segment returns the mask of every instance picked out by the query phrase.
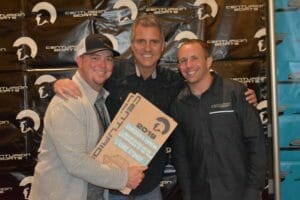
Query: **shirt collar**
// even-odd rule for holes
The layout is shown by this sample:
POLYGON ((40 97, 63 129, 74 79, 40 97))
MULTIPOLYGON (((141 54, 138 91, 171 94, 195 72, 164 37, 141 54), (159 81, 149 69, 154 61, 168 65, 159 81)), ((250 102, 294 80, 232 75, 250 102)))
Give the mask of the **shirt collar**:
MULTIPOLYGON (((222 78, 217 74, 213 71, 212 71, 210 72, 213 78, 212 84, 210 86, 202 95, 201 93, 201 97, 210 93, 212 93, 212 95, 218 95, 218 90, 214 88, 220 87, 221 81, 222 83, 222 78)), ((195 99, 199 100, 199 98, 194 95, 191 91, 188 85, 186 83, 186 87, 182 90, 178 96, 178 97, 180 100, 189 101, 194 101, 194 99, 195 99)))
MULTIPOLYGON (((156 68, 155 68, 151 76, 152 79, 156 79, 157 75, 157 71, 156 68)), ((140 71, 137 66, 136 64, 135 67, 137 77, 141 77, 141 75, 140 71)))
POLYGON ((102 89, 101 88, 100 92, 98 92, 90 87, 86 81, 81 77, 78 71, 77 71, 73 77, 73 80, 78 84, 80 88, 82 93, 86 96, 92 105, 94 104, 98 96, 98 95, 106 100, 106 99, 109 95, 109 93, 103 86, 102 89))

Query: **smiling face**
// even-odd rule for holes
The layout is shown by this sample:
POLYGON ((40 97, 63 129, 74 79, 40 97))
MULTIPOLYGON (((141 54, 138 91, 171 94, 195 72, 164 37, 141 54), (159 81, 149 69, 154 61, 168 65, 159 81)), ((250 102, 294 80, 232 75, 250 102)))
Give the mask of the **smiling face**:
POLYGON ((164 48, 164 42, 162 38, 161 37, 161 33, 159 29, 159 28, 152 26, 147 26, 137 25, 135 29, 135 33, 132 42, 131 46, 132 52, 134 56, 137 67, 141 70, 149 71, 153 71, 157 65, 157 63, 161 56, 163 52, 164 48))
POLYGON ((188 83, 191 88, 196 87, 200 87, 207 86, 208 82, 210 84, 211 79, 210 68, 212 64, 212 59, 205 50, 199 43, 195 42, 190 42, 192 43, 187 43, 182 45, 179 49, 177 54, 179 63, 178 66, 181 73, 188 83))
POLYGON ((77 57, 76 61, 78 66, 78 70, 81 76, 94 90, 99 91, 102 87, 106 80, 111 76, 113 69, 113 55, 111 51, 107 50, 102 50, 104 51, 99 51, 95 53, 91 54, 84 55, 77 57))

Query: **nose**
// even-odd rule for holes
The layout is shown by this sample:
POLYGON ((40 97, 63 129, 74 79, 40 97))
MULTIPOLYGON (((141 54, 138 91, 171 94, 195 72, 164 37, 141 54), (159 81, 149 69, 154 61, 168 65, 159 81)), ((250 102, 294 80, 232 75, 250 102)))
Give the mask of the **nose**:
POLYGON ((187 62, 186 68, 187 66, 187 68, 191 68, 193 66, 193 62, 192 59, 188 59, 187 62))
POLYGON ((97 66, 103 68, 107 66, 107 62, 106 59, 102 58, 101 58, 97 60, 97 66))
POLYGON ((151 43, 150 42, 146 42, 145 45, 145 49, 146 51, 150 51, 151 49, 151 43))

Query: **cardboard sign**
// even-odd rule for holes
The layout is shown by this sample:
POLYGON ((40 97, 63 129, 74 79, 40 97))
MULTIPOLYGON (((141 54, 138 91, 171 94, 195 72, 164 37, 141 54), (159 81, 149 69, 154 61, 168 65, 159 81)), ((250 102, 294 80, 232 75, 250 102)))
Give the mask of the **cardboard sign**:
MULTIPOLYGON (((126 168, 130 166, 147 166, 151 160, 170 135, 177 125, 177 123, 170 117, 161 111, 151 103, 139 94, 134 94, 130 93, 121 107, 119 111, 90 156, 102 163, 112 167, 126 168)), ((125 194, 129 194, 131 190, 126 188, 120 192, 125 194)))

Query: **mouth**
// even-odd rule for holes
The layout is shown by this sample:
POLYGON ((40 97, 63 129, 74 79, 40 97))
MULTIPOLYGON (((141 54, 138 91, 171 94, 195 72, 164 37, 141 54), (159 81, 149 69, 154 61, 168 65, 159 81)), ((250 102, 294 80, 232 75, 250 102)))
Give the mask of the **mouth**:
POLYGON ((101 76, 104 76, 107 72, 108 71, 95 70, 94 71, 94 72, 101 76))
POLYGON ((154 56, 151 54, 143 54, 142 57, 147 59, 148 58, 152 58, 154 56))
POLYGON ((193 71, 189 71, 185 73, 187 74, 185 75, 192 76, 197 72, 194 70, 193 71))

